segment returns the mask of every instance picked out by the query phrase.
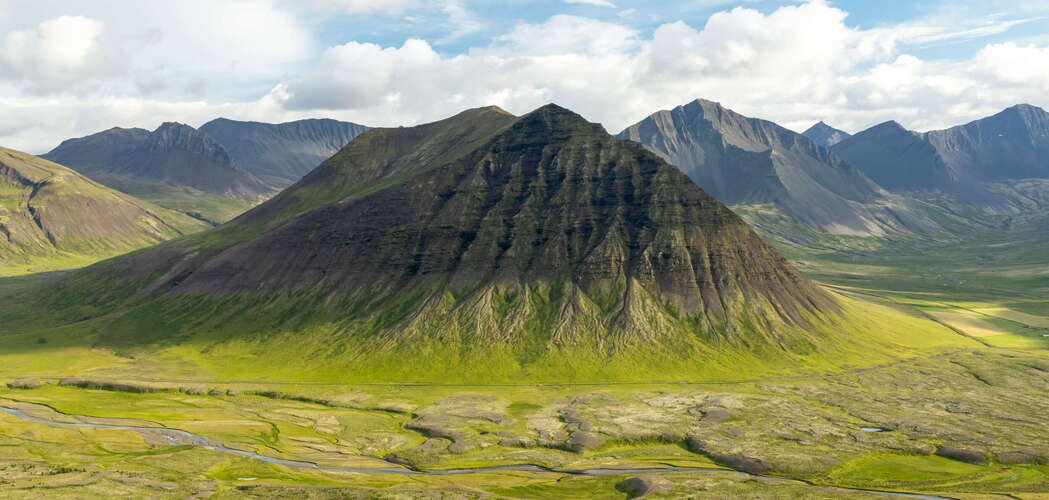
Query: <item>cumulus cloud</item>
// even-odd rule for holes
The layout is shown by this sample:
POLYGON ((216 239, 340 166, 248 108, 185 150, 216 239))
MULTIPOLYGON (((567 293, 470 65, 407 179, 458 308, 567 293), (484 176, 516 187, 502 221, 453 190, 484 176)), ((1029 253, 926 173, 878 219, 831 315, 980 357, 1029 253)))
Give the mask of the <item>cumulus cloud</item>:
MULTIPOLYGON (((199 124, 217 116, 272 121, 324 116, 378 126, 408 125, 447 117, 469 107, 498 105, 519 114, 555 101, 616 132, 659 109, 669 108, 699 97, 716 100, 745 114, 771 119, 800 131, 820 119, 852 132, 891 118, 917 130, 945 127, 984 116, 1021 101, 1049 108, 1049 42, 990 44, 963 60, 923 59, 907 51, 921 36, 937 36, 980 28, 960 25, 957 30, 927 29, 928 23, 861 29, 849 26, 846 12, 822 0, 786 5, 768 13, 740 7, 714 14, 702 26, 670 21, 647 33, 619 23, 565 15, 552 16, 544 22, 519 24, 487 42, 456 54, 443 53, 439 40, 410 39, 390 46, 356 41, 321 49, 316 47, 301 24, 273 3, 224 0, 207 3, 227 9, 217 21, 202 21, 189 0, 168 6, 173 23, 139 22, 122 27, 107 16, 100 32, 82 28, 76 38, 90 47, 52 58, 83 65, 79 71, 107 84, 87 100, 67 91, 29 93, 25 79, 41 78, 27 68, 0 76, 0 141, 35 152, 46 151, 61 139, 118 125, 153 127, 164 119, 199 124), (91 66, 117 40, 135 40, 136 50, 118 78, 105 82, 91 66), (239 7, 253 10, 257 24, 241 35, 221 33, 239 7), (243 88, 256 89, 248 97, 221 94, 243 88), (128 87, 115 93, 108 86, 120 84, 128 87), (14 122, 35 117, 20 129, 14 122), (185 26, 189 34, 168 27, 185 26)), ((23 30, 30 43, 9 45, 0 37, 2 54, 32 54, 41 61, 45 35, 38 22, 23 30)), ((350 3, 316 0, 317 7, 352 9, 350 3)))
POLYGON ((389 125, 438 119, 467 107, 497 104, 520 114, 551 100, 559 102, 616 131, 658 109, 669 108, 700 96, 717 100, 744 113, 769 118, 801 130, 820 118, 852 131, 893 118, 917 129, 945 127, 990 113, 1020 101, 1047 105, 1045 90, 1049 48, 1009 44, 991 45, 967 61, 923 60, 905 52, 916 33, 912 28, 860 30, 847 25, 847 13, 821 0, 815 0, 766 13, 742 7, 714 14, 700 30, 683 22, 664 23, 646 38, 631 27, 563 14, 537 24, 522 24, 486 45, 455 56, 443 56, 424 40, 411 40, 398 47, 352 43, 328 49, 314 70, 284 83, 273 98, 289 109, 344 113, 366 124, 389 125))
POLYGON ((120 3, 93 3, 91 17, 60 15, 71 8, 66 1, 34 0, 34 8, 10 9, 10 24, 32 27, 0 32, 0 63, 6 71, 0 71, 0 81, 19 80, 29 94, 83 93, 85 88, 100 89, 107 95, 162 92, 167 98, 188 97, 214 79, 233 88, 243 88, 246 81, 267 81, 258 92, 267 90, 295 64, 313 56, 316 52, 312 36, 293 13, 279 9, 268 1, 224 0, 187 0, 149 3, 148 8, 130 8, 120 3))
POLYGON ((1049 46, 1041 47, 1034 45, 1018 45, 1014 43, 989 44, 977 54, 975 60, 982 73, 992 76, 998 84, 1012 87, 1016 86, 1020 89, 1031 86, 1049 94, 1049 46))
POLYGON ((40 23, 34 30, 17 30, 7 33, 0 47, 0 66, 7 75, 13 76, 26 84, 32 92, 43 93, 67 87, 81 88, 102 74, 114 71, 118 65, 113 54, 107 53, 98 40, 105 29, 103 24, 90 18, 75 16, 63 16, 40 23))

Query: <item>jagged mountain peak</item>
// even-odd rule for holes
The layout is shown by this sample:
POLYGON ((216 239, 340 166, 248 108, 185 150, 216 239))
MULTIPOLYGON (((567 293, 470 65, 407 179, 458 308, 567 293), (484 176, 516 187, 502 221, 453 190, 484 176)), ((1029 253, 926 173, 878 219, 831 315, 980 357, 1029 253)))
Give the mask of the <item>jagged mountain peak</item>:
POLYGON ((1021 127, 1031 130, 1042 131, 1049 129, 1049 112, 1039 107, 1028 104, 1017 104, 1006 109, 990 117, 983 119, 992 122, 999 122, 1006 126, 1021 127))
POLYGON ((823 147, 830 147, 840 142, 851 135, 827 124, 821 120, 802 133, 803 136, 807 137, 823 147))
POLYGON ((149 135, 147 148, 154 149, 177 148, 196 153, 212 155, 219 158, 225 163, 233 163, 226 149, 209 135, 189 125, 177 122, 165 122, 149 135))
POLYGON ((1026 103, 1019 103, 1005 109, 1004 112, 1012 112, 1029 113, 1043 115, 1049 115, 1049 112, 1042 108, 1041 107, 1026 103))

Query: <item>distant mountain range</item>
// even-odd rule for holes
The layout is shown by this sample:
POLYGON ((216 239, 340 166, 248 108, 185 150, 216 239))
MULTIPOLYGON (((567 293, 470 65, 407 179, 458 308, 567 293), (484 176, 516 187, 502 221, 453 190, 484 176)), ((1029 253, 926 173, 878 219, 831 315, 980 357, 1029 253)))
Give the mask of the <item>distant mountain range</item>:
MULTIPOLYGON (((698 185, 766 229, 777 227, 779 233, 791 232, 790 224, 829 234, 867 236, 930 234, 942 231, 940 204, 949 199, 988 213, 1014 213, 1033 206, 1045 206, 1049 191, 1039 179, 1049 179, 1049 113, 1031 105, 1018 105, 987 118, 946 130, 918 133, 891 121, 851 135, 820 121, 800 135, 767 120, 746 117, 709 100, 700 100, 656 113, 620 133, 618 138, 636 141, 685 172, 698 185)), ((236 121, 220 118, 196 128, 169 122, 154 131, 115 128, 82 138, 67 140, 44 157, 72 167, 113 188, 215 224, 228 220, 295 182, 368 128, 335 120, 304 120, 281 124, 236 121)))
POLYGON ((992 116, 948 129, 920 133, 908 131, 896 122, 882 123, 848 138, 833 146, 832 151, 888 189, 896 192, 915 194, 942 193, 991 211, 1012 212, 1021 209, 1029 200, 1029 196, 1016 192, 1018 182, 1021 187, 1028 179, 1049 179, 1049 112, 1031 105, 1016 105, 992 116))
POLYGON ((73 168, 106 185, 160 205, 212 222, 224 222, 294 182, 365 129, 359 125, 331 120, 305 120, 277 125, 217 119, 198 129, 179 123, 165 123, 154 131, 115 128, 80 138, 67 140, 42 157, 73 168))
POLYGON ((0 147, 0 274, 15 273, 25 269, 48 269, 64 265, 85 264, 98 259, 129 251, 203 229, 206 225, 189 217, 144 202, 96 183, 78 173, 55 163, 24 153, 0 147))
POLYGON ((672 110, 660 111, 621 132, 618 138, 636 141, 680 168, 701 187, 719 199, 735 207, 768 207, 783 216, 830 233, 862 235, 880 235, 904 232, 932 231, 936 226, 904 199, 890 195, 864 174, 809 138, 769 121, 745 117, 711 101, 697 100, 672 110))
POLYGON ((297 181, 322 162, 329 158, 368 128, 354 123, 325 119, 310 119, 278 124, 238 121, 222 118, 204 124, 199 130, 214 138, 225 147, 237 165, 242 165, 251 173, 265 180, 270 184, 282 188, 297 181))

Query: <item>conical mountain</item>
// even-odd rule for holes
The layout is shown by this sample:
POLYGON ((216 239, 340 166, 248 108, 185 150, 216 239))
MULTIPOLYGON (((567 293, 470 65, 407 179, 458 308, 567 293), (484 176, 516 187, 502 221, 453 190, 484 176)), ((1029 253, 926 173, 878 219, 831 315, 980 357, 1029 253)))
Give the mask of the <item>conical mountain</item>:
POLYGON ((822 121, 820 121, 801 134, 812 140, 819 145, 828 148, 851 136, 848 133, 830 126, 822 121))
POLYGON ((866 176, 808 138, 768 121, 745 117, 708 100, 697 100, 683 106, 658 112, 623 131, 618 137, 639 142, 683 171, 701 187, 719 199, 732 206, 773 207, 788 218, 827 232, 842 234, 870 235, 929 230, 931 223, 913 212, 904 201, 891 197, 866 176))
POLYGON ((219 118, 201 126, 200 130, 214 138, 225 147, 236 164, 269 183, 282 187, 292 184, 335 153, 368 128, 358 124, 327 119, 309 119, 277 124, 241 121, 219 118))
POLYGON ((93 343, 146 354, 177 343, 180 349, 203 349, 195 359, 219 371, 238 365, 238 376, 296 370, 344 380, 628 380, 738 374, 744 365, 756 370, 806 366, 830 352, 839 354, 873 338, 843 321, 848 305, 812 284, 726 206, 704 192, 679 171, 636 143, 614 139, 600 126, 553 104, 518 118, 495 107, 471 110, 442 121, 414 127, 370 129, 295 185, 226 225, 97 265, 69 278, 53 296, 74 302, 88 293, 98 311, 116 311, 92 321, 93 343))
MULTIPOLYGON (((646 294, 657 295, 698 316, 709 312, 724 319, 747 308, 746 302, 776 302, 784 320, 802 321, 802 313, 828 301, 734 214, 667 165, 633 145, 612 139, 601 127, 552 104, 518 119, 488 109, 492 123, 507 123, 484 131, 483 146, 424 161, 412 147, 410 165, 386 165, 372 178, 371 166, 376 138, 355 143, 281 197, 302 200, 314 184, 330 185, 333 167, 356 183, 340 187, 336 203, 302 214, 274 230, 196 265, 190 275, 181 275, 173 292, 235 292, 296 287, 358 293, 345 285, 382 283, 381 290, 370 290, 369 297, 413 289, 431 281, 457 293, 490 285, 513 286, 564 281, 581 290, 623 287, 628 302, 646 294), (363 166, 355 163, 356 157, 368 158, 363 166), (636 285, 646 292, 629 290, 636 285)), ((385 130, 386 140, 396 143, 414 131, 385 130)), ((244 226, 260 217, 249 212, 244 226)))
POLYGON ((61 268, 84 263, 149 245, 204 228, 204 224, 186 216, 168 211, 99 185, 80 174, 55 163, 24 153, 0 147, 0 273, 16 273, 31 269, 61 268))

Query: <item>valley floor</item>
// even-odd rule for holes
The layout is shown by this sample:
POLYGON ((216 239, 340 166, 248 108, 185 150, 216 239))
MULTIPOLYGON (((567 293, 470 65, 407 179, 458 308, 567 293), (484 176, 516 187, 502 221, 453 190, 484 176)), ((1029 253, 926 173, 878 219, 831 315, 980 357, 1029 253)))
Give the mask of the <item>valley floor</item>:
POLYGON ((22 415, 0 412, 0 496, 18 498, 103 496, 116 490, 128 495, 179 498, 305 497, 452 498, 627 498, 632 477, 643 477, 655 497, 732 498, 874 498, 886 496, 833 487, 928 493, 950 498, 1047 498, 1049 480, 1049 415, 1044 411, 1049 382, 1049 357, 1043 352, 988 348, 973 349, 837 375, 719 384, 516 385, 512 386, 278 384, 274 383, 180 383, 155 380, 19 379, 0 392, 0 406, 21 411, 22 415), (389 473, 390 469, 446 470, 527 463, 558 470, 689 467, 726 469, 677 472, 642 471, 594 477, 564 472, 494 471, 465 475, 409 475, 389 473), (201 446, 200 442, 156 431, 52 425, 54 421, 178 429, 200 436, 209 443, 279 459, 376 471, 344 472, 279 464, 201 446), (731 469, 755 473, 748 476, 731 473, 731 469))

